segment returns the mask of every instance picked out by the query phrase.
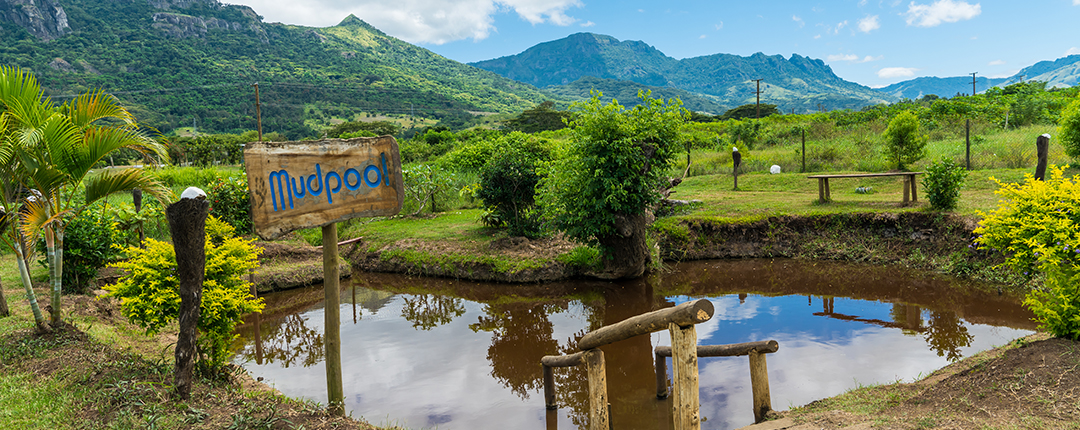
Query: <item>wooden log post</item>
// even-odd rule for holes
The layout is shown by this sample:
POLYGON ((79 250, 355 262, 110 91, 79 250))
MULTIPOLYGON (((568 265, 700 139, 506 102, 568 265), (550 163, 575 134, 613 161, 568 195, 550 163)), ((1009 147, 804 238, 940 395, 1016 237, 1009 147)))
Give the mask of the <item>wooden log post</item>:
POLYGON ((707 321, 711 318, 714 312, 714 306, 709 300, 699 299, 672 307, 628 318, 618 323, 600 328, 585 335, 578 341, 578 348, 583 351, 596 348, 600 346, 669 328, 669 322, 682 326, 688 326, 707 321))
POLYGON ((188 400, 192 389, 193 367, 196 356, 196 340, 205 268, 205 222, 209 209, 209 205, 202 190, 192 187, 185 191, 181 200, 168 206, 166 212, 176 257, 180 299, 178 340, 175 351, 175 369, 174 378, 175 392, 180 399, 188 400))
POLYGON ((1051 136, 1048 134, 1043 134, 1038 137, 1036 141, 1037 156, 1038 158, 1036 170, 1034 177, 1036 180, 1043 181, 1045 178, 1045 173, 1047 165, 1049 143, 1051 136))
POLYGON ((751 383, 752 387, 753 406, 755 419, 755 423, 760 423, 764 421, 768 412, 771 410, 771 402, 766 361, 766 353, 754 350, 749 353, 751 383))
POLYGON ((655 359, 656 387, 657 399, 666 399, 668 396, 668 389, 667 372, 666 357, 670 355, 670 349, 668 355, 663 355, 659 352, 654 353, 655 359))
POLYGON ((557 367, 572 367, 580 365, 583 361, 583 352, 576 353, 562 356, 546 356, 542 357, 541 362, 543 370, 543 375, 545 398, 545 405, 546 409, 551 410, 557 409, 554 381, 553 369, 557 367))
POLYGON ((700 430, 700 425, 698 366, 696 330, 694 325, 683 327, 673 323, 669 327, 672 343, 672 358, 674 386, 673 410, 674 430, 700 430))
POLYGON ((326 356, 325 364, 327 380, 328 410, 334 416, 344 416, 344 400, 341 361, 340 318, 340 300, 338 262, 337 235, 336 222, 322 227, 324 282, 324 295, 325 299, 324 318, 324 341, 326 356))
POLYGON ((582 357, 588 374, 589 404, 589 430, 610 430, 608 401, 604 353, 598 349, 591 349, 584 352, 582 357))
POLYGON ((903 199, 902 201, 905 205, 909 203, 910 199, 910 193, 912 185, 912 175, 903 175, 903 199))
MULTIPOLYGON (((137 215, 141 212, 143 194, 140 188, 133 188, 132 191, 133 204, 136 215, 137 215)), ((139 239, 139 248, 145 248, 145 236, 143 224, 142 220, 137 216, 136 216, 137 220, 137 227, 139 239)))

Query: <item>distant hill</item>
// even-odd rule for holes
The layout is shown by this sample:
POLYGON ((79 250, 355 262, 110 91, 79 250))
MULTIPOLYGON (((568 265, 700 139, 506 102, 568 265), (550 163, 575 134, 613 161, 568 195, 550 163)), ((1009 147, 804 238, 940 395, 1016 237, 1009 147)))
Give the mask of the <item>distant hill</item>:
MULTIPOLYGON (((1047 83, 1047 88, 1076 86, 1080 77, 1080 55, 1071 55, 1052 61, 1042 61, 1021 70, 1016 74, 1007 78, 990 79, 982 77, 977 77, 976 90, 981 93, 992 87, 1003 86, 1023 81, 1041 81, 1047 83)), ((942 97, 954 97, 957 93, 964 94, 970 94, 972 89, 970 76, 941 78, 935 77, 923 77, 901 82, 877 89, 879 91, 900 98, 916 99, 924 95, 933 94, 942 97)))
POLYGON ((517 112, 551 98, 533 87, 454 61, 389 36, 352 15, 333 27, 319 28, 267 23, 250 7, 224 4, 211 0, 0 0, 0 63, 32 70, 55 101, 62 101, 87 89, 101 88, 120 97, 127 104, 133 106, 140 120, 165 132, 194 124, 199 131, 233 132, 255 128, 253 83, 259 82, 264 130, 282 132, 291 138, 316 135, 320 129, 336 121, 392 115, 451 121, 472 116, 469 112, 517 112))
POLYGON ((838 78, 824 62, 793 54, 789 60, 779 55, 769 56, 760 53, 745 57, 728 54, 720 54, 676 60, 641 41, 620 41, 610 36, 588 33, 578 33, 565 38, 536 45, 519 54, 469 64, 504 76, 543 88, 570 84, 584 77, 629 81, 648 86, 671 87, 716 98, 719 103, 728 106, 737 106, 755 101, 756 79, 762 79, 762 101, 777 104, 782 111, 806 112, 820 109, 859 108, 867 105, 890 102, 896 99, 855 83, 838 78))
POLYGON ((724 113, 730 107, 720 103, 717 97, 698 94, 675 88, 644 85, 635 82, 612 79, 603 79, 590 76, 586 76, 566 85, 561 85, 546 87, 543 91, 557 98, 572 100, 582 100, 590 98, 592 90, 600 90, 603 95, 602 100, 606 102, 615 99, 624 106, 631 107, 639 104, 638 94, 639 90, 646 90, 651 91, 651 97, 664 99, 679 98, 685 108, 693 111, 717 115, 724 113))

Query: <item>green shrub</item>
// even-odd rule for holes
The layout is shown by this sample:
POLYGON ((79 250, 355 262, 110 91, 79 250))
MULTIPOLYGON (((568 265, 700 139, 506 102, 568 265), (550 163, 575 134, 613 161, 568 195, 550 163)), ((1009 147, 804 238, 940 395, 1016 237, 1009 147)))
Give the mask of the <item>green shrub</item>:
POLYGON ((537 171, 538 163, 550 157, 538 147, 533 152, 527 148, 519 147, 503 151, 497 155, 480 170, 480 188, 475 192, 490 214, 484 217, 485 223, 495 227, 505 226, 511 236, 539 237, 542 233, 542 223, 540 213, 535 204, 536 187, 541 177, 537 171))
POLYGON ((895 116, 890 122, 883 135, 885 143, 884 154, 891 161, 895 161, 897 169, 904 170, 906 165, 911 164, 925 157, 925 149, 928 137, 920 133, 919 119, 913 111, 904 111, 895 116))
POLYGON ((951 158, 944 157, 938 161, 934 162, 926 169, 927 173, 922 182, 926 194, 932 208, 939 210, 951 210, 956 207, 960 192, 968 173, 964 167, 959 165, 951 158))
POLYGON ((431 164, 419 164, 402 169, 406 197, 417 205, 417 209, 412 215, 417 215, 421 212, 430 204, 430 210, 433 214, 439 211, 437 203, 449 199, 450 192, 454 190, 455 180, 455 175, 431 164))
POLYGON ((1024 184, 999 183, 1000 187, 997 193, 1001 198, 1001 205, 994 213, 984 214, 976 233, 976 242, 980 247, 1001 251, 1006 257, 1005 265, 1030 277, 1037 271, 1045 273, 1045 285, 1030 292, 1024 302, 1033 312, 1041 326, 1056 336, 1080 340, 1080 253, 1080 174, 1070 179, 1064 178, 1064 167, 1051 166, 1048 178, 1044 181, 1035 180, 1029 173, 1024 184))
MULTIPOLYGON (((86 293, 97 275, 98 271, 119 256, 121 247, 113 245, 121 239, 116 225, 112 218, 102 211, 102 205, 96 204, 83 211, 65 226, 64 247, 64 259, 62 279, 64 293, 86 293)), ((44 249, 43 240, 40 248, 44 249)), ((45 260, 41 260, 44 266, 45 260)))
POLYGON ((1058 134, 1065 149, 1066 154, 1074 160, 1080 160, 1080 98, 1071 103, 1065 108, 1060 117, 1058 134))
POLYGON ((211 184, 208 196, 210 200, 210 211, 217 218, 234 227, 239 234, 249 234, 252 230, 250 210, 250 199, 246 176, 240 175, 227 178, 218 178, 211 184))
MULTIPOLYGON (((232 227, 210 215, 206 222, 205 273, 199 319, 197 326, 200 334, 199 348, 211 367, 218 368, 225 363, 230 354, 230 343, 236 336, 232 331, 243 315, 263 310, 263 299, 251 297, 248 273, 258 266, 257 258, 262 249, 252 245, 253 240, 237 238, 232 227)), ((179 281, 176 275, 176 262, 174 249, 171 244, 147 238, 145 249, 128 248, 130 259, 113 265, 125 271, 118 283, 106 287, 110 296, 121 298, 121 313, 134 323, 144 328, 148 334, 156 334, 178 317, 180 305, 179 281)))

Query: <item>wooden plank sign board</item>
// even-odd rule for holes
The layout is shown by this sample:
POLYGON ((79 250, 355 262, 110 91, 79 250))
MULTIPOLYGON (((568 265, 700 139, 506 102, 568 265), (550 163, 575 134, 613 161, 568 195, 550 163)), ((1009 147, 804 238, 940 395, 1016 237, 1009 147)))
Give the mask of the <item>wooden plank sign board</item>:
POLYGON ((404 196, 404 190, 399 149, 396 141, 391 135, 372 138, 332 139, 295 142, 257 142, 248 144, 244 151, 245 164, 251 201, 252 218, 256 233, 265 240, 274 239, 296 229, 324 226, 353 218, 394 215, 400 211, 404 196))

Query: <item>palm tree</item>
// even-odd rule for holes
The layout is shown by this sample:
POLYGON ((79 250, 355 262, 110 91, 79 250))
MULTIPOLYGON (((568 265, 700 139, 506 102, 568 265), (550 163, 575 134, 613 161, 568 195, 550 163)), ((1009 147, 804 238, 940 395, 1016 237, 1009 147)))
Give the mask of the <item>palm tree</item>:
POLYGON ((39 86, 32 100, 23 92, 23 98, 7 104, 7 111, 15 121, 14 162, 18 177, 25 188, 33 191, 25 203, 21 218, 22 232, 29 244, 40 234, 44 235, 51 288, 51 324, 60 325, 60 297, 62 290, 63 249, 64 229, 68 220, 96 201, 114 193, 139 188, 161 202, 172 200, 172 192, 141 168, 92 170, 93 166, 115 151, 126 148, 140 152, 151 163, 168 160, 165 145, 141 130, 132 114, 114 97, 99 91, 88 92, 60 106, 55 106, 47 99, 42 100, 39 86))

